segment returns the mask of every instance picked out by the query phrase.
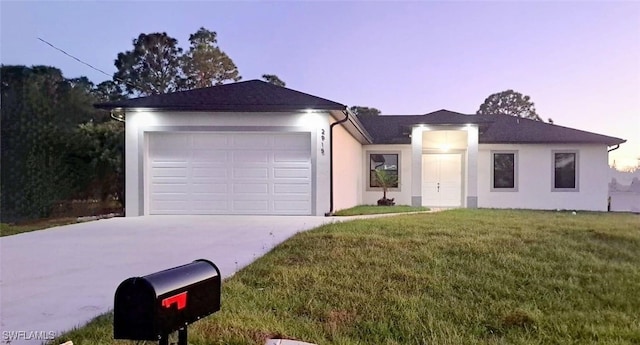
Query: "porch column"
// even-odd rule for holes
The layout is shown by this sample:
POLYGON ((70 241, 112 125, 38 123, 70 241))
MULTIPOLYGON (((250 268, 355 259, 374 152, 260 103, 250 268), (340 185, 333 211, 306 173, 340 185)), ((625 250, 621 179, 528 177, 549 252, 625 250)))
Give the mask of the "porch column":
POLYGON ((416 126, 412 128, 411 139, 412 151, 411 194, 411 206, 422 206, 422 140, 424 128, 416 126))
POLYGON ((478 125, 474 125, 467 127, 468 134, 467 137, 468 141, 467 146, 467 165, 468 169, 467 176, 467 189, 466 208, 478 208, 478 174, 477 170, 478 160, 478 136, 478 125))
POLYGON ((144 113, 134 112, 126 113, 125 132, 125 201, 126 199, 125 213, 125 217, 144 216, 144 166, 145 144, 144 130, 139 127, 144 118, 144 113))

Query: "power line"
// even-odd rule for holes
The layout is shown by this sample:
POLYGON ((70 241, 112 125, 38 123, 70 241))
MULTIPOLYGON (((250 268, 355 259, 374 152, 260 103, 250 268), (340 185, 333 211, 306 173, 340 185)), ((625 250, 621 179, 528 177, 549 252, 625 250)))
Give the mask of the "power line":
POLYGON ((51 43, 39 37, 37 37, 37 39, 57 50, 77 61, 95 70, 104 74, 109 77, 113 77, 104 71, 86 62, 85 62, 78 58, 68 53, 62 49, 55 46, 51 43))
POLYGON ((37 39, 55 49, 75 60, 109 77, 114 79, 115 80, 128 85, 135 88, 139 88, 138 86, 134 84, 113 76, 102 70, 70 54, 64 50, 43 39, 39 37, 37 37, 37 39))

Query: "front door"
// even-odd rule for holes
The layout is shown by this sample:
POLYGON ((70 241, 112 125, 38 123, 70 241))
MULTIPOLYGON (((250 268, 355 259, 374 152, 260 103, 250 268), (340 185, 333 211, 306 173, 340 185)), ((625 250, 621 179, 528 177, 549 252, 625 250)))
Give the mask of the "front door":
POLYGON ((422 174, 423 178, 422 189, 422 205, 434 207, 460 207, 462 203, 462 154, 458 153, 450 153, 448 154, 427 154, 423 155, 422 164, 422 174))

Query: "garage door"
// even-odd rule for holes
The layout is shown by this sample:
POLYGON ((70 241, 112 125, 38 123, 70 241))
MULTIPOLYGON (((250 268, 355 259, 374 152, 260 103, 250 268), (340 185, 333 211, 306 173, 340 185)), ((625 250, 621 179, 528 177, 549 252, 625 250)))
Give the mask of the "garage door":
POLYGON ((311 184, 310 133, 258 133, 150 133, 147 178, 149 189, 147 196, 149 214, 250 214, 311 215, 311 184))

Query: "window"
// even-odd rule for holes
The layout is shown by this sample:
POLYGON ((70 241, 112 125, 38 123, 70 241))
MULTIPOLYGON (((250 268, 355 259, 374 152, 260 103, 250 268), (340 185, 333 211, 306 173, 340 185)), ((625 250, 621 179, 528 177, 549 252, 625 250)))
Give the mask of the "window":
POLYGON ((399 159, 399 154, 395 153, 370 153, 369 156, 370 160, 369 175, 369 188, 379 188, 380 186, 376 178, 376 170, 383 170, 388 174, 396 177, 395 184, 390 187, 397 188, 399 184, 399 169, 398 165, 399 159))
POLYGON ((577 161, 578 157, 577 152, 553 152, 554 166, 554 171, 553 190, 577 190, 578 186, 577 171, 577 161))
POLYGON ((517 191, 517 152, 513 151, 504 151, 502 152, 492 152, 492 166, 493 164, 492 173, 492 191, 517 191))

